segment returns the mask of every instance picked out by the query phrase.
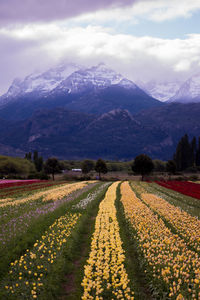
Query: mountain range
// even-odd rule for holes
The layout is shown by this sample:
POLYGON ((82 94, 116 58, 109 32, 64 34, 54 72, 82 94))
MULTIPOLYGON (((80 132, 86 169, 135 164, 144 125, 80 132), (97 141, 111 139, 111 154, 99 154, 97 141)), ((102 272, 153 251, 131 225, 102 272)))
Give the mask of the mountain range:
POLYGON ((161 102, 153 98, 141 89, 133 82, 125 78, 121 75, 101 64, 90 68, 80 68, 73 64, 68 65, 62 65, 54 69, 51 69, 44 73, 40 74, 33 74, 26 77, 23 81, 15 80, 6 94, 0 97, 0 118, 12 120, 19 120, 26 119, 39 109, 62 107, 71 110, 80 111, 88 113, 101 114, 117 108, 127 109, 133 114, 145 109, 162 105, 161 102))
POLYGON ((63 159, 78 159, 91 158, 96 159, 100 157, 107 159, 122 160, 132 159, 140 153, 146 153, 153 158, 168 159, 172 157, 177 143, 181 136, 186 133, 192 136, 199 136, 200 130, 199 120, 200 110, 200 89, 198 82, 200 75, 197 74, 185 82, 158 83, 152 82, 145 85, 141 83, 135 83, 102 64, 88 68, 72 64, 62 64, 43 73, 34 73, 21 80, 14 80, 7 93, 0 97, 0 153, 6 155, 23 156, 25 152, 37 150, 45 157, 54 156, 63 159))

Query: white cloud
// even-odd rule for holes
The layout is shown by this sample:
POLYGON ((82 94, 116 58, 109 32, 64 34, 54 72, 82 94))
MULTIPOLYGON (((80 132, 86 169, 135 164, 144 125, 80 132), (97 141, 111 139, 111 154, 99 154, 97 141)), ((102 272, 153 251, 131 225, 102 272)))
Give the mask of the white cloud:
POLYGON ((187 18, 191 16, 195 11, 200 9, 200 1, 198 0, 175 0, 171 1, 165 0, 160 0, 156 1, 148 1, 149 5, 149 11, 147 11, 147 14, 149 14, 149 19, 160 22, 180 17, 184 17, 187 18))
MULTIPOLYGON (((113 68, 127 76, 132 80, 169 79, 176 78, 182 76, 186 78, 199 69, 200 55, 200 34, 190 35, 183 39, 166 39, 156 38, 148 36, 144 37, 139 37, 122 34, 115 34, 101 27, 97 27, 89 26, 85 28, 78 27, 69 29, 60 25, 52 23, 48 25, 30 25, 23 28, 3 29, 0 32, 0 42, 1 42, 3 57, 0 64, 0 68, 4 70, 4 80, 7 80, 7 84, 16 76, 24 76, 34 70, 39 68, 44 69, 62 60, 71 61, 83 64, 90 65, 103 61, 113 68)), ((5 83, 0 82, 0 83, 5 90, 5 83)))
POLYGON ((76 24, 83 22, 97 24, 102 24, 106 22, 115 22, 117 23, 130 21, 133 24, 138 23, 140 19, 150 20, 156 22, 162 22, 173 19, 181 17, 186 18, 191 17, 193 13, 200 9, 200 1, 198 0, 151 0, 140 0, 138 1, 134 1, 132 5, 123 7, 118 7, 110 9, 108 8, 105 10, 102 9, 92 13, 86 13, 73 19, 76 24))

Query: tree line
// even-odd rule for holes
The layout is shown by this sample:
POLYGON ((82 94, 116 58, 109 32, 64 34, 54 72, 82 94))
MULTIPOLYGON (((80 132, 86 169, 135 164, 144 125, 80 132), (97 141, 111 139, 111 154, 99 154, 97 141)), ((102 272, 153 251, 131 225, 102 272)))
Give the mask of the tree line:
MULTIPOLYGON (((37 151, 34 151, 33 156, 31 152, 25 154, 25 159, 26 159, 33 162, 38 173, 43 171, 46 174, 51 174, 54 181, 55 177, 55 174, 60 172, 65 169, 65 164, 54 157, 48 158, 45 163, 42 156, 39 156, 37 151)), ((98 174, 98 178, 101 179, 101 173, 106 174, 108 171, 107 166, 104 160, 100 159, 98 159, 95 164, 92 160, 84 160, 81 165, 82 169, 81 169, 83 174, 87 174, 93 170, 95 170, 98 174)))
MULTIPOLYGON (((140 154, 131 162, 117 162, 105 161, 101 158, 96 161, 87 159, 78 163, 79 169, 81 166, 82 174, 85 175, 95 170, 98 174, 97 178, 101 179, 101 174, 105 174, 109 171, 119 171, 134 172, 134 174, 141 174, 143 180, 145 175, 149 174, 154 170, 160 172, 166 172, 170 174, 174 174, 178 171, 182 171, 191 169, 191 171, 200 170, 200 136, 198 139, 198 143, 196 137, 193 137, 190 141, 186 133, 179 141, 172 159, 166 162, 157 159, 153 161, 150 157, 145 154, 140 154)), ((54 181, 55 173, 60 173, 64 170, 70 170, 75 162, 65 161, 59 161, 56 157, 51 157, 44 161, 43 157, 35 150, 33 153, 29 152, 25 154, 25 159, 0 156, 0 173, 1 177, 12 175, 14 179, 15 174, 18 178, 20 174, 30 178, 48 179, 51 174, 54 181)))
POLYGON ((200 167, 200 136, 198 139, 198 143, 196 137, 192 138, 191 142, 190 142, 187 134, 185 134, 180 140, 178 143, 173 159, 176 165, 177 170, 180 171, 187 170, 185 169, 200 167))

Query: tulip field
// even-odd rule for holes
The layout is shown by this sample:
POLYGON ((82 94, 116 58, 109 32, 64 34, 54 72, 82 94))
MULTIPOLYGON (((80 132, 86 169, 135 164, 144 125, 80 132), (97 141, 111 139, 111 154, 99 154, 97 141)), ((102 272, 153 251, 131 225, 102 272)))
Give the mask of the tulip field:
POLYGON ((95 299, 134 299, 139 300, 168 299, 181 300, 200 299, 200 184, 188 182, 146 182, 126 181, 104 182, 100 181, 60 182, 36 181, 16 181, 0 182, 0 299, 14 299, 18 300, 29 299, 80 299, 84 300, 95 299))
POLYGON ((198 199, 200 199, 200 188, 199 184, 194 183, 192 182, 188 182, 170 181, 168 182, 158 182, 158 184, 162 186, 173 190, 181 193, 188 196, 194 197, 198 199))

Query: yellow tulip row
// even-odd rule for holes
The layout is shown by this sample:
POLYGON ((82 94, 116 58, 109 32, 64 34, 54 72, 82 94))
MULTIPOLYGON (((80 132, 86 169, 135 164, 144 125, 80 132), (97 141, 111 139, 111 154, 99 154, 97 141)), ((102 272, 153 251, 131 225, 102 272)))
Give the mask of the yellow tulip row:
POLYGON ((74 191, 82 188, 88 184, 88 182, 77 182, 79 183, 69 184, 63 187, 57 188, 59 189, 54 189, 50 192, 43 195, 43 200, 44 202, 49 201, 56 201, 62 199, 66 196, 73 192, 74 191))
POLYGON ((124 207, 126 218, 128 218, 137 232, 138 240, 141 250, 155 279, 160 281, 160 285, 164 282, 165 287, 168 291, 168 297, 174 299, 184 299, 183 296, 187 299, 200 299, 200 259, 197 253, 188 249, 184 240, 177 235, 172 233, 165 225, 161 218, 154 214, 135 194, 129 186, 128 182, 124 182, 121 186, 121 193, 122 195, 121 200, 124 207))
POLYGON ((100 205, 95 225, 95 230, 92 238, 91 251, 84 270, 84 277, 82 283, 84 290, 82 300, 97 299, 134 299, 133 294, 129 287, 129 280, 124 265, 125 257, 119 232, 119 226, 117 220, 115 204, 116 194, 116 189, 119 183, 118 181, 109 187, 104 199, 103 200, 100 205))
POLYGON ((2 202, 0 205, 0 207, 13 206, 25 203, 30 201, 34 201, 40 199, 38 198, 42 198, 43 201, 51 201, 49 200, 55 201, 63 198, 68 195, 72 192, 78 189, 80 189, 87 185, 89 183, 87 182, 78 182, 80 183, 69 184, 63 185, 56 188, 45 190, 47 191, 41 191, 27 197, 22 198, 12 201, 9 200, 11 199, 3 199, 5 200, 3 204, 2 202))
POLYGON ((8 275, 5 279, 4 282, 5 295, 9 297, 5 299, 32 299, 37 298, 45 283, 46 276, 51 270, 50 268, 51 266, 59 256, 63 248, 67 242, 67 239, 70 235, 72 230, 76 224, 81 214, 70 214, 68 213, 55 221, 44 234, 41 238, 41 241, 37 240, 32 249, 31 250, 27 249, 25 254, 23 255, 17 260, 11 263, 8 275))
POLYGON ((190 215, 186 212, 182 210, 178 207, 176 207, 172 205, 165 200, 153 194, 146 193, 142 193, 141 196, 142 200, 146 203, 158 213, 163 216, 166 220, 172 224, 177 231, 178 232, 185 238, 189 245, 190 245, 195 249, 200 252, 200 220, 197 218, 190 215))
POLYGON ((0 203, 2 204, 3 203, 8 202, 13 200, 13 198, 2 198, 4 199, 0 199, 0 203))
POLYGON ((158 213, 164 217, 168 222, 172 224, 177 231, 182 235, 189 245, 193 247, 196 251, 200 252, 200 220, 197 218, 192 216, 178 207, 176 207, 160 197, 148 192, 148 187, 147 183, 140 184, 132 183, 134 190, 140 194, 142 200, 149 205, 158 213))
POLYGON ((144 183, 138 182, 133 182, 132 180, 131 185, 136 192, 137 190, 137 192, 140 196, 142 193, 146 193, 146 189, 144 187, 144 183))

